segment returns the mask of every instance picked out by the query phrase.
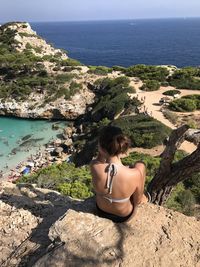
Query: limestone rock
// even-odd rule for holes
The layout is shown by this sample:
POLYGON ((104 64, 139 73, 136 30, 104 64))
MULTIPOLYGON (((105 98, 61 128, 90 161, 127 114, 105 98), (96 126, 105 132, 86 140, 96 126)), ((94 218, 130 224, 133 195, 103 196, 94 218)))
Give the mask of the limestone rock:
MULTIPOLYGON (((0 115, 7 116, 11 116, 23 118, 27 118, 60 119, 75 120, 81 115, 85 114, 88 105, 94 102, 95 95, 87 88, 87 74, 83 75, 88 68, 85 65, 75 72, 77 73, 71 72, 74 76, 73 81, 81 85, 81 89, 74 94, 69 99, 65 99, 64 95, 53 100, 49 99, 47 102, 49 95, 45 87, 41 85, 40 87, 36 86, 32 92, 26 100, 20 100, 12 97, 8 97, 5 99, 0 99, 0 115)), ((48 58, 54 56, 61 61, 69 58, 61 49, 56 49, 36 34, 36 32, 32 30, 29 24, 24 22, 12 22, 0 26, 0 34, 5 33, 9 35, 11 31, 13 40, 11 45, 13 49, 20 53, 24 51, 29 50, 38 57, 37 66, 40 66, 46 72, 52 76, 56 74, 65 74, 65 72, 54 71, 55 63, 51 62, 48 58), (40 57, 43 58, 41 63, 40 57), (47 56, 45 60, 44 56, 47 56)), ((70 85, 70 83, 66 82, 65 85, 67 89, 70 85)))
POLYGON ((50 230, 49 235, 51 241, 60 239, 63 244, 61 247, 46 255, 35 264, 35 267, 44 267, 47 261, 49 266, 57 266, 61 267, 68 266, 123 266, 127 267, 138 266, 159 266, 164 267, 179 266, 198 266, 199 249, 200 223, 194 218, 187 217, 177 212, 174 212, 151 204, 139 206, 137 216, 130 223, 122 224, 115 224, 106 219, 102 219, 92 214, 70 210, 66 213, 65 217, 56 222, 50 230))
POLYGON ((21 22, 15 22, 11 23, 8 23, 3 25, 3 31, 9 30, 13 30, 17 33, 15 33, 15 38, 14 38, 17 42, 16 47, 15 47, 17 51, 21 52, 27 49, 27 44, 31 51, 31 52, 37 56, 41 56, 50 55, 55 56, 53 55, 58 55, 63 59, 67 59, 68 57, 67 56, 62 50, 53 48, 50 44, 47 44, 45 40, 38 36, 36 32, 32 30, 30 25, 29 23, 21 22))
POLYGON ((139 267, 147 266, 158 267, 198 267, 200 254, 199 252, 200 244, 200 223, 195 217, 188 217, 180 213, 151 204, 144 204, 139 206, 137 214, 129 223, 119 224, 115 224, 109 220, 100 218, 95 215, 95 203, 93 198, 83 201, 79 201, 63 196, 56 192, 51 190, 37 188, 33 185, 20 184, 16 186, 10 183, 1 183, 0 206, 1 240, 0 244, 1 250, 0 257, 1 267, 28 266, 42 267, 95 266, 100 267, 104 266, 139 267))
POLYGON ((45 99, 37 99, 37 94, 33 95, 34 94, 30 95, 29 100, 22 102, 17 102, 14 98, 4 102, 0 100, 0 115, 20 117, 23 118, 33 118, 56 119, 71 119, 71 120, 75 119, 81 115, 85 114, 88 105, 94 102, 94 94, 86 89, 80 91, 68 100, 66 100, 62 97, 53 102, 48 103, 43 106, 40 105, 45 99))
MULTIPOLYGON (((0 200, 0 226, 1 224, 0 233, 1 238, 0 245, 0 267, 13 253, 13 256, 19 246, 28 239, 32 231, 38 224, 40 220, 40 218, 38 218, 31 213, 31 212, 21 208, 17 209, 16 207, 12 207, 11 205, 7 204, 0 200)), ((10 261, 10 267, 14 262, 15 264, 15 257, 10 261)))

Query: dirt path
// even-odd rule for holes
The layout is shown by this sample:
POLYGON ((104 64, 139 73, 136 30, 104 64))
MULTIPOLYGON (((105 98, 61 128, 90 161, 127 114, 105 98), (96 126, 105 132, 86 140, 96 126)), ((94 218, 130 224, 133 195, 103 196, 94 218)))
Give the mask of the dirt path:
MULTIPOLYGON (((136 93, 131 96, 136 96, 137 95, 139 99, 144 98, 145 98, 144 106, 148 113, 152 115, 152 117, 160 121, 169 127, 176 130, 176 126, 172 124, 169 120, 165 118, 161 110, 161 104, 160 106, 159 101, 163 96, 164 98, 163 92, 174 89, 174 87, 169 87, 171 86, 166 87, 162 87, 158 90, 157 91, 149 92, 143 91, 139 89, 142 84, 142 82, 135 82, 133 77, 131 81, 130 85, 134 87, 136 89, 136 93)), ((191 153, 196 149, 195 145, 187 141, 184 141, 180 148, 184 150, 189 153, 191 153)), ((181 90, 181 95, 179 96, 183 96, 191 94, 199 94, 200 96, 200 91, 194 90, 181 90)), ((200 111, 195 111, 195 114, 199 114, 200 116, 200 111)), ((171 99, 173 99, 172 96, 171 99)))

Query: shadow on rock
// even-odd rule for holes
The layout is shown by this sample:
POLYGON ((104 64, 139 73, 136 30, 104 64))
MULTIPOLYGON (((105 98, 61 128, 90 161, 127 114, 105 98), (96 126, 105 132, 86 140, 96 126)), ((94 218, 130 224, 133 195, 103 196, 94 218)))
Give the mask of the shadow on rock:
MULTIPOLYGON (((123 256, 123 230, 129 227, 111 223, 107 220, 103 220, 99 218, 100 227, 100 231, 106 227, 106 235, 109 236, 109 230, 111 226, 115 227, 116 233, 115 239, 111 237, 112 243, 108 242, 105 248, 99 247, 99 259, 93 256, 96 254, 94 252, 97 248, 96 243, 93 238, 90 237, 92 227, 90 218, 87 226, 87 217, 91 216, 94 221, 94 225, 96 228, 95 215, 96 210, 94 198, 91 198, 84 201, 76 200, 69 197, 65 197, 56 192, 45 189, 37 189, 32 185, 20 184, 11 188, 4 188, 3 193, 0 198, 3 202, 18 209, 22 209, 30 211, 35 216, 40 219, 40 223, 32 231, 31 235, 19 245, 15 251, 11 253, 9 258, 4 262, 2 266, 27 266, 25 267, 33 266, 39 260, 35 266, 68 266, 72 263, 79 265, 87 261, 87 266, 90 266, 102 264, 102 258, 105 263, 110 264, 120 260, 123 256), (70 241, 71 245, 75 244, 70 250, 69 243, 66 247, 66 244, 72 237, 78 234, 82 237, 79 239, 78 249, 75 241, 75 243, 70 241), (44 258, 48 257, 48 264, 46 265, 45 260, 40 259, 43 255, 44 258), (12 265, 12 259, 17 259, 17 265, 12 265), (82 226, 81 231, 77 232, 77 225, 82 226), (100 224, 103 222, 108 221, 108 226, 100 224), (87 242, 89 237, 92 242, 87 242), (75 233, 71 235, 73 228, 75 233), (59 265, 56 265, 56 262, 60 262, 59 265), (66 233, 63 238, 62 233, 66 233), (61 235, 57 234, 60 230, 61 235), (59 231, 58 230, 58 225, 60 225, 59 231), (87 216, 83 216, 86 212, 87 216), (57 232, 55 236, 55 228, 57 232), (58 261, 57 256, 61 261, 58 261), (79 252, 81 253, 77 253, 77 248, 79 252), (50 264, 51 261, 53 265, 50 264)), ((96 232, 97 238, 99 236, 96 232)))

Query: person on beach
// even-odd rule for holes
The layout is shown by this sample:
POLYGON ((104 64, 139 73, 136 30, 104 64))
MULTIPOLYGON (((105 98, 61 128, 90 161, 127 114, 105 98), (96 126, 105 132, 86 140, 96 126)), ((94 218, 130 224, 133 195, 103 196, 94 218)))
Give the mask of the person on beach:
POLYGON ((135 162, 133 166, 128 167, 123 165, 121 161, 121 158, 126 155, 130 145, 130 141, 128 137, 125 136, 120 128, 113 126, 105 126, 101 132, 98 143, 98 154, 96 158, 90 162, 90 168, 91 170, 93 187, 96 194, 96 204, 97 212, 100 217, 108 218, 114 222, 119 223, 130 220, 136 214, 136 209, 139 204, 148 202, 147 198, 144 194, 144 188, 146 172, 145 164, 141 161, 135 162))

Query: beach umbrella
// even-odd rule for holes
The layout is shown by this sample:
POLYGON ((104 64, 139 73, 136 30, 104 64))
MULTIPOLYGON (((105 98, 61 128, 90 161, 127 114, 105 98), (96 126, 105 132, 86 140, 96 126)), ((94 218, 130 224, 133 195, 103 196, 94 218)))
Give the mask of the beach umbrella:
POLYGON ((24 175, 29 173, 30 172, 30 168, 28 167, 26 167, 22 173, 23 175, 24 173, 24 175))
POLYGON ((24 171, 26 167, 27 166, 22 166, 19 170, 20 173, 24 171))

